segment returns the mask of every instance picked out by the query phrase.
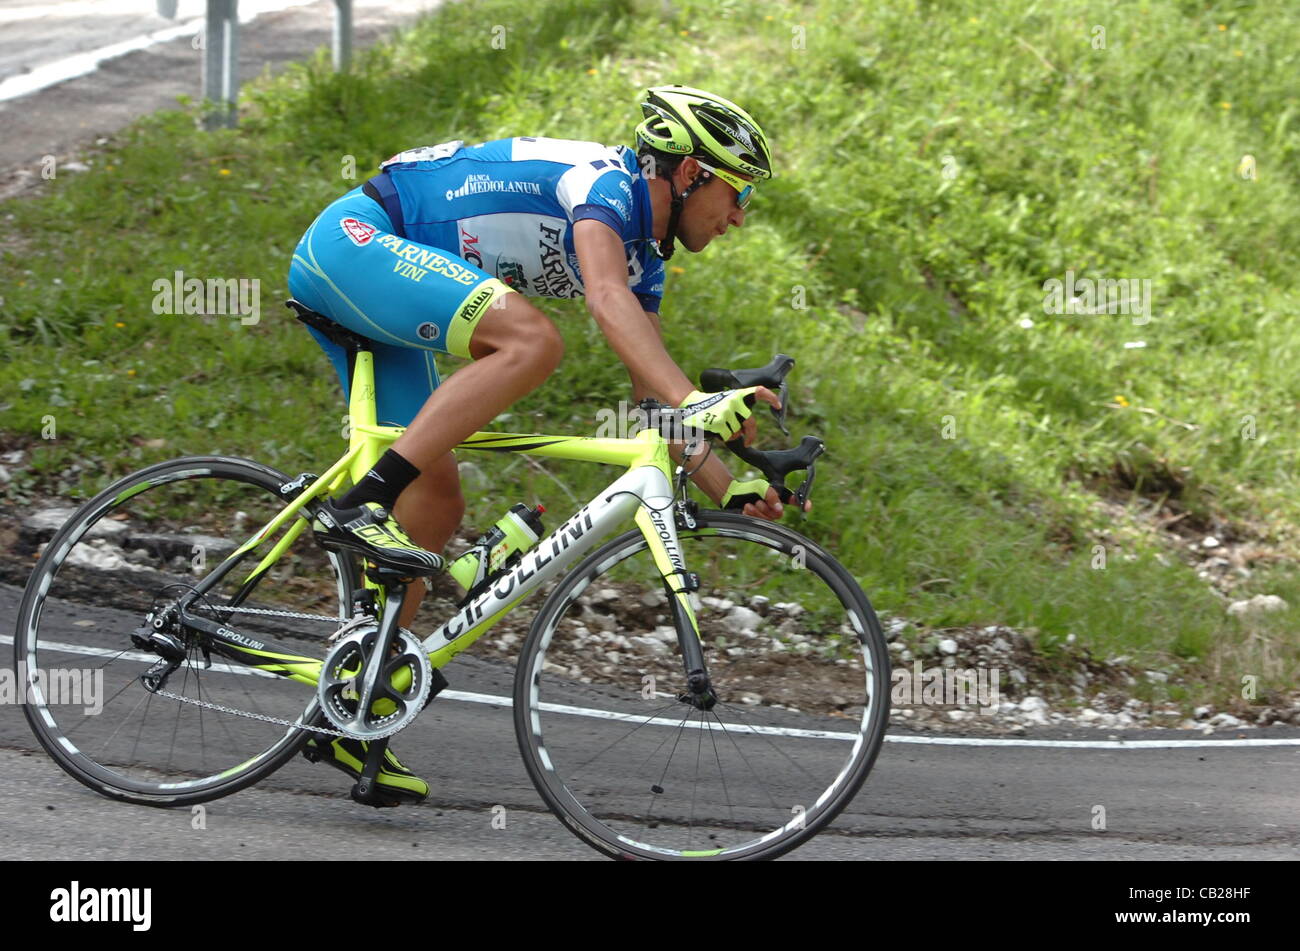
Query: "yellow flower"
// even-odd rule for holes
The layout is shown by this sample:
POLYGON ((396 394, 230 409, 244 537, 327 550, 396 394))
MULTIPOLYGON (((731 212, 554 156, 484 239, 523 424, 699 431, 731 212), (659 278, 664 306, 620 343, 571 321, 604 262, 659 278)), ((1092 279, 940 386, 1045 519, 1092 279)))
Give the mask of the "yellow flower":
POLYGON ((678 266, 672 266, 670 269, 672 273, 677 274, 685 274, 685 268, 678 266))
POLYGON ((1114 401, 1124 408, 1130 405, 1129 401, 1122 395, 1117 395, 1114 397, 1114 401))
POLYGON ((219 174, 223 176, 231 175, 231 170, 224 168, 219 170, 219 174))
POLYGON ((1231 104, 1228 102, 1220 102, 1220 106, 1223 110, 1227 110, 1231 109, 1231 104))
POLYGON ((973 16, 969 17, 969 22, 973 24, 978 24, 980 21, 978 17, 973 16))
POLYGON ((598 74, 598 70, 595 68, 589 68, 586 73, 593 76, 598 74))
POLYGON ((684 36, 688 36, 689 35, 689 31, 684 29, 680 31, 680 35, 684 36))
POLYGON ((136 369, 128 369, 126 374, 130 377, 134 377, 136 374, 136 369))
POLYGON ((113 325, 117 328, 122 328, 126 326, 124 322, 118 321, 113 325))
POLYGON ((1233 51, 1233 55, 1241 58, 1244 54, 1242 50, 1238 49, 1233 51))
POLYGON ((775 18, 771 14, 765 16, 765 21, 771 21, 775 18))
POLYGON ((1228 27, 1224 24, 1218 24, 1218 30, 1221 31, 1226 31, 1228 27))

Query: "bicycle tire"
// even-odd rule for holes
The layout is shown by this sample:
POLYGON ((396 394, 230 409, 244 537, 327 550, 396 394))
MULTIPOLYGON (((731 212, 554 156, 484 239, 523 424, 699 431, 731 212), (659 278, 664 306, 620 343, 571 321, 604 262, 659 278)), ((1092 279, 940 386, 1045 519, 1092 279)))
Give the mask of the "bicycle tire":
MULTIPOLYGON (((679 654, 657 655, 659 675, 647 675, 633 663, 592 664, 590 625, 600 620, 599 601, 613 591, 635 608, 636 591, 626 580, 658 578, 641 531, 634 529, 613 539, 584 559, 549 595, 534 620, 521 651, 514 688, 515 733, 528 773, 546 805, 575 835, 608 857, 640 859, 770 859, 811 839, 850 803, 867 777, 883 743, 888 720, 889 662, 885 639, 870 603, 852 575, 819 545, 781 525, 731 512, 699 512, 695 530, 678 527, 685 565, 701 578, 697 612, 711 677, 719 694, 719 705, 693 723, 694 708, 676 701, 686 682, 679 654), (717 649, 725 621, 726 601, 704 601, 716 590, 747 595, 769 612, 763 625, 778 637, 751 634, 747 647, 717 649), (733 795, 723 762, 742 762, 765 792, 733 795), (768 696, 747 691, 754 674, 766 668, 786 675, 768 696), (860 676, 861 707, 837 694, 818 699, 826 684, 850 682, 860 676), (673 767, 677 749, 695 747, 695 775, 686 810, 689 765, 673 767), (755 771, 745 750, 779 754, 770 772, 755 771), (754 593, 797 591, 809 602, 759 602, 754 593), (862 670, 856 673, 853 659, 816 657, 818 651, 860 651, 862 670), (647 698, 645 676, 668 676, 664 691, 651 679, 647 698), (717 780, 700 769, 711 756, 716 762, 717 780), (620 742, 632 745, 631 752, 609 753, 620 742), (857 732, 840 729, 857 715, 857 732), (776 796, 767 779, 785 786, 776 796)), ((639 621, 624 612, 615 627, 622 634, 653 623, 643 614, 639 621)))
MULTIPOLYGON (((256 783, 293 757, 308 737, 304 731, 164 698, 145 689, 138 676, 160 657, 132 645, 130 631, 140 626, 149 607, 199 580, 229 552, 287 503, 279 489, 290 477, 268 466, 237 458, 203 455, 164 462, 125 476, 79 507, 46 544, 22 597, 14 639, 16 668, 40 683, 25 690, 24 712, 38 740, 59 766, 83 784, 112 799, 155 806, 185 805, 220 798, 256 783), (99 677, 100 711, 56 702, 57 677, 72 684, 69 668, 80 677, 84 701, 99 677)), ((355 570, 349 558, 320 550, 307 530, 240 601, 242 609, 302 611, 306 599, 321 605, 315 620, 229 612, 232 592, 248 572, 233 570, 194 610, 232 625, 248 636, 289 642, 305 656, 322 656, 322 636, 335 630, 350 610, 355 570)), ((186 643, 187 661, 170 677, 166 688, 179 695, 294 722, 314 710, 314 687, 212 656, 213 666, 205 669, 198 643, 186 643)), ((267 545, 244 556, 238 568, 258 564, 267 545)))

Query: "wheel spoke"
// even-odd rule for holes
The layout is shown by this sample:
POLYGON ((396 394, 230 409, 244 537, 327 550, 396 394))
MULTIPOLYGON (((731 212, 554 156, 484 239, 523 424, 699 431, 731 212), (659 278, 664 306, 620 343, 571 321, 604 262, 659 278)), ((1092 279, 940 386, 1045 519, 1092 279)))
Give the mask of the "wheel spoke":
POLYGON ((851 575, 814 544, 786 529, 728 513, 700 513, 698 531, 680 531, 684 559, 701 578, 696 611, 714 691, 740 703, 719 701, 707 711, 689 703, 684 716, 664 716, 672 704, 656 705, 647 713, 622 683, 633 675, 673 684, 682 676, 681 662, 659 648, 638 653, 627 645, 654 645, 658 570, 639 533, 630 531, 593 552, 558 585, 540 611, 521 655, 515 700, 516 727, 530 774, 549 807, 583 829, 584 838, 610 854, 646 857, 773 857, 806 840, 844 808, 861 785, 882 743, 886 718, 888 657, 875 615, 851 575), (833 661, 841 630, 863 628, 856 657, 874 681, 833 661), (863 736, 845 736, 841 694, 851 695, 850 706, 861 706, 863 736), (769 606, 768 619, 749 611, 727 615, 732 604, 769 606), (609 639, 618 638, 620 657, 601 664, 609 639), (789 565, 795 544, 805 546, 797 568, 789 565), (533 677, 544 666, 570 673, 533 677), (739 625, 766 624, 760 636, 739 625))

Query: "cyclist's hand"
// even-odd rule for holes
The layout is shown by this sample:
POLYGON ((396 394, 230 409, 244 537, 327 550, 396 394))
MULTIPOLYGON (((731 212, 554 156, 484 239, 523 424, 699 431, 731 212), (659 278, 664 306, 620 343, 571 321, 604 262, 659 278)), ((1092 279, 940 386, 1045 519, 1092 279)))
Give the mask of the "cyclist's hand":
MULTIPOLYGON (((741 511, 746 515, 771 520, 779 520, 784 513, 785 507, 780 500, 780 494, 773 486, 761 479, 751 480, 743 482, 733 479, 723 496, 721 508, 741 511)), ((804 504, 804 512, 811 511, 812 503, 807 499, 804 504)))
POLYGON ((779 399, 767 387, 758 386, 707 394, 693 390, 681 404, 683 425, 720 435, 727 442, 740 433, 744 434, 746 446, 753 439, 754 427, 750 418, 755 398, 763 400, 776 408, 780 406, 779 399))

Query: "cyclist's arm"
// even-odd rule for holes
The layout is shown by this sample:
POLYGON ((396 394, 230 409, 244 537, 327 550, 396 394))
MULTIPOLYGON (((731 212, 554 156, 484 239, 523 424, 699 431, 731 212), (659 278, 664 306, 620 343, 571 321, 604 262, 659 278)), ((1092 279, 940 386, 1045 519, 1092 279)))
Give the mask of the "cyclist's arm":
MULTIPOLYGON (((719 505, 733 477, 726 465, 716 454, 710 453, 697 472, 693 473, 692 480, 714 503, 719 505)), ((646 398, 654 398, 662 401, 665 399, 629 369, 634 402, 646 398)), ((647 311, 642 312, 662 345, 662 334, 658 315, 647 311)), ((685 443, 671 442, 669 446, 670 455, 674 462, 681 463, 685 443)), ((699 462, 698 458, 687 463, 688 471, 695 468, 699 462)))
MULTIPOLYGON (((733 476, 728 467, 716 453, 710 452, 702 464, 696 459, 686 462, 688 471, 693 470, 692 481, 717 505, 721 506, 723 497, 733 480, 733 476)), ((743 508, 744 514, 771 520, 779 519, 783 513, 783 508, 775 491, 769 487, 767 497, 757 502, 747 503, 743 508)), ((634 402, 649 397, 662 400, 661 396, 648 387, 629 370, 634 402)), ((677 463, 681 464, 685 443, 669 442, 670 457, 677 463)), ((657 314, 645 311, 644 316, 662 342, 661 326, 657 314)), ((753 420, 747 420, 746 445, 753 439, 753 420)), ((811 501, 805 503, 805 510, 811 510, 811 501)))
POLYGON ((645 320, 645 312, 627 284, 627 261, 622 240, 616 232, 605 223, 594 219, 582 219, 573 226, 574 244, 585 287, 587 308, 634 380, 640 379, 663 401, 678 406, 696 389, 668 354, 655 328, 645 320))

